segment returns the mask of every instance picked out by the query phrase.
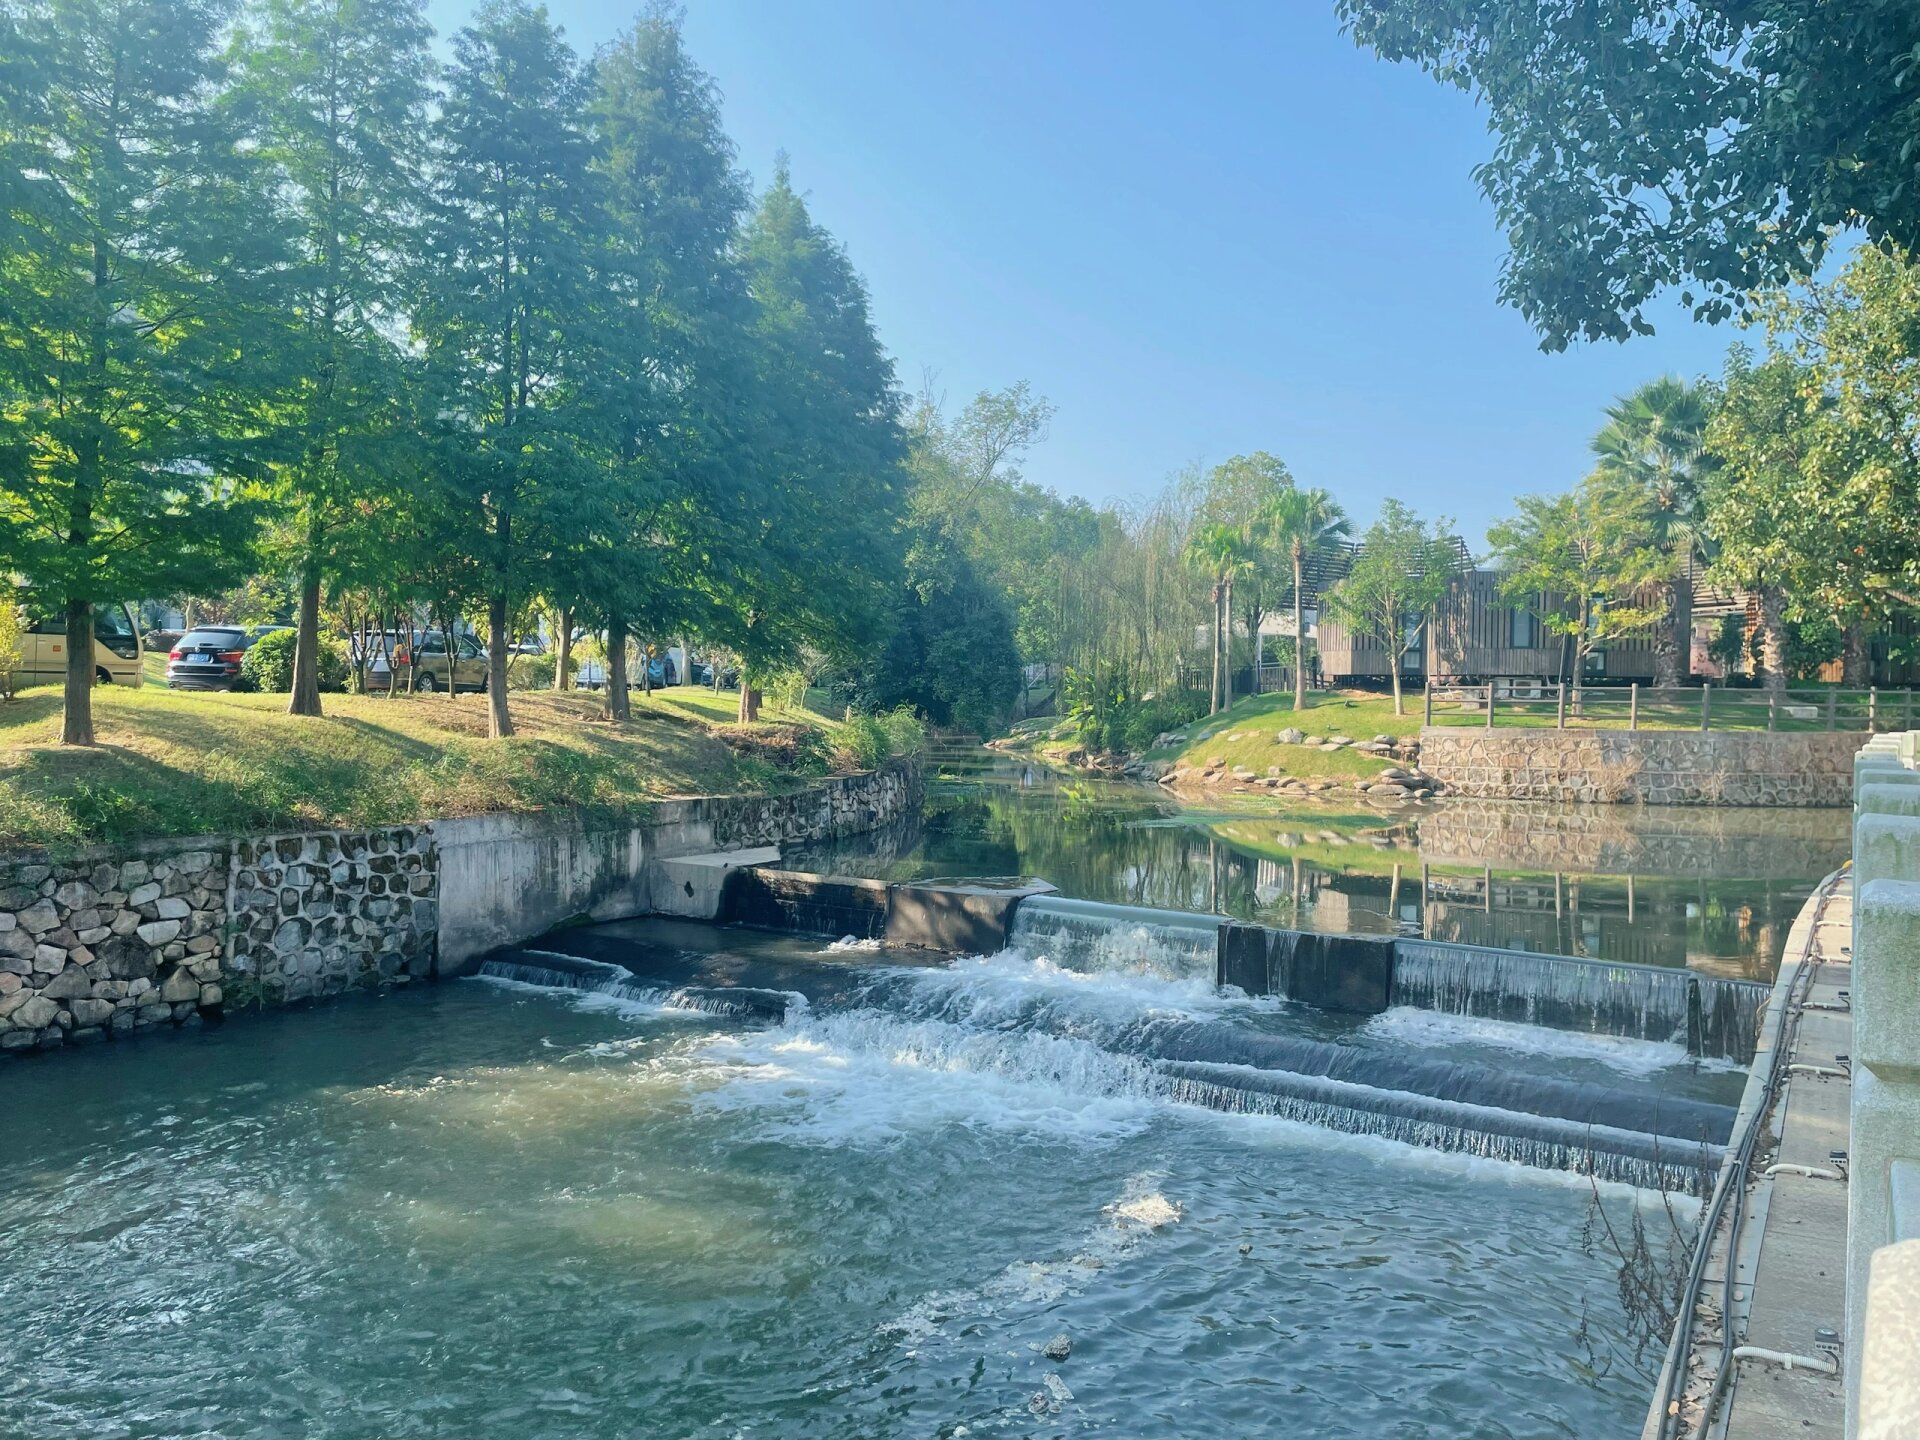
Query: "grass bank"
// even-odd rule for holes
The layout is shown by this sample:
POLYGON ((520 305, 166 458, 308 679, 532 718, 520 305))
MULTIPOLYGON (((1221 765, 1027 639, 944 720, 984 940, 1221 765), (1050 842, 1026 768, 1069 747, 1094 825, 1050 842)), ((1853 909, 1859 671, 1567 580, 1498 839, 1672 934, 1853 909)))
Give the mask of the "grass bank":
POLYGON ((45 846, 58 850, 125 838, 396 824, 493 811, 521 812, 566 807, 613 818, 671 796, 765 792, 791 787, 813 776, 871 764, 874 736, 810 710, 770 712, 754 727, 732 724, 735 696, 688 689, 634 697, 634 721, 617 726, 600 719, 601 697, 577 693, 515 692, 511 700, 517 735, 499 743, 486 739, 485 697, 326 695, 323 719, 287 716, 285 696, 171 692, 151 685, 137 690, 106 687, 95 692, 96 748, 81 751, 57 745, 61 698, 56 688, 33 689, 0 706, 0 849, 45 846))

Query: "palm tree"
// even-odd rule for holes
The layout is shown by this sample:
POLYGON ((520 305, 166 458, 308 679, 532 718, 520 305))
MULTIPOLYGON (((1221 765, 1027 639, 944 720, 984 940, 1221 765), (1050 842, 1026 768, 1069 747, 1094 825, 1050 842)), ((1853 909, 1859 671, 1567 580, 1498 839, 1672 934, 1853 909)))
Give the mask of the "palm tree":
POLYGON ((1704 486, 1709 463, 1704 437, 1718 398, 1707 384, 1693 385, 1671 375, 1646 383, 1607 409, 1607 423, 1590 443, 1597 460, 1595 476, 1604 485, 1619 486, 1633 493, 1661 549, 1671 558, 1673 574, 1662 584, 1665 619, 1655 633, 1655 684, 1678 685, 1686 668, 1687 638, 1681 629, 1682 591, 1688 560, 1706 558, 1704 486))
POLYGON ((1348 523, 1343 510, 1324 489, 1288 489, 1278 492, 1263 508, 1260 521, 1270 543, 1288 555, 1292 569, 1295 654, 1295 711, 1306 708, 1306 638, 1304 628, 1304 562, 1309 554, 1319 552, 1348 536, 1348 523))
POLYGON ((1210 693, 1210 713, 1217 713, 1231 704, 1231 670, 1227 667, 1233 580, 1253 566, 1257 557, 1255 549, 1237 526, 1216 522, 1203 527, 1190 538, 1185 556, 1190 566, 1208 578, 1211 584, 1213 608, 1213 675, 1210 693))

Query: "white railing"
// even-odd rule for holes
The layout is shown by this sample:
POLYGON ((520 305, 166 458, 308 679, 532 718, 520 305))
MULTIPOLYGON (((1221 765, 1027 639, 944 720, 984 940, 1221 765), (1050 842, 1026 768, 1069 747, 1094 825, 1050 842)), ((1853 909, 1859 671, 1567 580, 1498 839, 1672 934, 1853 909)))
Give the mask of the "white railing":
POLYGON ((1847 1274, 1848 1435, 1855 1440, 1887 1440, 1920 1434, 1920 1355, 1912 1348, 1920 1327, 1920 733, 1911 731, 1869 739, 1855 761, 1854 874, 1855 892, 1851 990, 1854 1047, 1850 1121, 1847 1274))

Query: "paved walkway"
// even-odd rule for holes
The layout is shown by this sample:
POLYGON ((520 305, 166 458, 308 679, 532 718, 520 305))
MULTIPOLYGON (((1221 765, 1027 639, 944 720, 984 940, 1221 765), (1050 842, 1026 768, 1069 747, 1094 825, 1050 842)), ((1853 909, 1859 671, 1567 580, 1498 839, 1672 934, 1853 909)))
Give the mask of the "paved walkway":
MULTIPOLYGON (((1848 1140, 1850 1013, 1851 886, 1844 877, 1823 905, 1818 894, 1810 901, 1789 938, 1777 1000, 1791 993, 1790 966, 1812 965, 1811 987, 1788 1042, 1788 1080, 1760 1122, 1762 1129, 1741 1201, 1742 1215, 1732 1290, 1733 1344, 1817 1359, 1830 1359, 1844 1322, 1846 1182, 1817 1172, 1843 1171, 1848 1140)), ((1677 1435, 1718 1440, 1838 1440, 1844 1431, 1844 1377, 1752 1358, 1737 1361, 1711 1418, 1706 1412, 1722 1357, 1729 1207, 1714 1237, 1698 1307, 1677 1435)), ((1769 1048, 1756 1057, 1756 1074, 1770 1059, 1769 1048)))

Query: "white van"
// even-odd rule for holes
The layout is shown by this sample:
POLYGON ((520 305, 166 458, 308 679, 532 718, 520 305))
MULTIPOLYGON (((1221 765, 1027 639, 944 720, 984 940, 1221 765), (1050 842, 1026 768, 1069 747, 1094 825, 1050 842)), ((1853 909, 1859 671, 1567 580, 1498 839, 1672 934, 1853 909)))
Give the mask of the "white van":
MULTIPOLYGON (((144 682, 142 645, 130 612, 120 603, 95 606, 94 666, 96 682, 138 687, 144 682)), ((64 683, 67 664, 66 622, 63 615, 48 616, 30 605, 23 616, 20 659, 14 684, 21 686, 64 683)))

